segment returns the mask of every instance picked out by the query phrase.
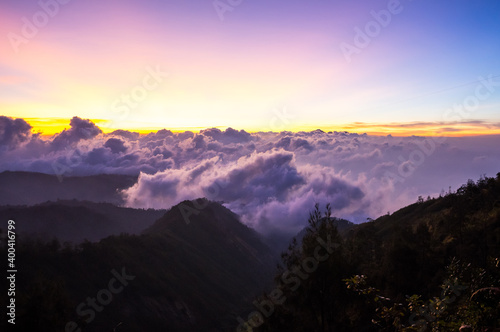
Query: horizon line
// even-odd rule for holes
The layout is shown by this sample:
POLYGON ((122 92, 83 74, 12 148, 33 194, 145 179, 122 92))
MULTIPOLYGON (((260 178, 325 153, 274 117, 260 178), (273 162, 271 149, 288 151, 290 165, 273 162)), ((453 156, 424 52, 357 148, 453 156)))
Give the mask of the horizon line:
MULTIPOLYGON (((114 120, 100 119, 88 119, 101 129, 104 134, 108 134, 118 130, 134 132, 144 135, 161 130, 169 130, 176 133, 191 131, 197 133, 207 129, 215 128, 223 131, 229 128, 250 133, 289 132, 295 133, 300 132, 309 132, 320 130, 326 133, 333 132, 343 132, 369 135, 374 136, 386 136, 390 135, 395 137, 418 136, 463 137, 500 135, 500 123, 495 123, 479 120, 473 120, 458 122, 423 121, 403 122, 353 122, 345 124, 317 125, 309 124, 289 126, 279 130, 272 130, 272 128, 236 128, 226 125, 214 126, 172 127, 144 122, 142 126, 138 126, 136 122, 128 125, 123 120, 121 126, 110 128, 109 124, 114 120)), ((34 117, 21 118, 31 126, 31 131, 42 136, 52 136, 70 128, 70 118, 34 117)))

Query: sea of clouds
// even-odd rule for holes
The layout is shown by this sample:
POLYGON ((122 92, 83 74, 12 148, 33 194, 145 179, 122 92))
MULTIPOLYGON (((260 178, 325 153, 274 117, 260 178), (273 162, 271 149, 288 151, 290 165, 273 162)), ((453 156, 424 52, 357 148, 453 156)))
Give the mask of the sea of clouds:
POLYGON ((469 178, 476 179, 483 175, 494 176, 500 171, 500 136, 487 136, 442 138, 375 136, 342 132, 268 132, 250 133, 229 128, 223 131, 213 128, 194 133, 189 131, 178 133, 162 130, 145 135, 123 130, 105 134, 91 121, 75 117, 71 121, 70 128, 48 138, 31 132, 31 126, 24 120, 0 116, 0 171, 31 171, 58 175, 62 181, 67 176, 98 174, 139 174, 139 179, 135 185, 122 193, 128 206, 142 208, 168 208, 186 199, 205 197, 220 202, 241 216, 244 223, 262 232, 296 232, 305 226, 308 215, 315 203, 331 203, 335 216, 359 222, 385 214, 416 201, 418 196, 437 196, 451 189, 455 190, 469 178))

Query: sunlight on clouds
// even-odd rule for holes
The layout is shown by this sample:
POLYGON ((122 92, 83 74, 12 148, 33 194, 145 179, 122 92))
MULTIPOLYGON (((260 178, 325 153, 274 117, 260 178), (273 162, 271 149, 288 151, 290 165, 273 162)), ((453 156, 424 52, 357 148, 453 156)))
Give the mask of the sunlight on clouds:
MULTIPOLYGON (((105 173, 141 175, 136 185, 126 192, 129 204, 136 207, 157 207, 166 208, 183 200, 203 196, 203 190, 216 182, 225 188, 218 197, 242 216, 242 220, 259 228, 268 226, 268 218, 281 213, 290 227, 304 219, 304 215, 297 215, 297 211, 307 214, 307 207, 317 203, 332 202, 337 215, 357 221, 365 221, 367 216, 375 217, 414 201, 417 195, 438 195, 441 189, 462 184, 464 178, 480 174, 496 174, 499 156, 498 136, 484 136, 437 138, 380 136, 351 133, 314 131, 300 132, 251 133, 241 130, 188 128, 196 132, 175 133, 170 130, 149 131, 162 123, 126 121, 118 128, 105 128, 109 123, 103 120, 92 120, 73 117, 70 121, 59 119, 29 119, 29 123, 22 119, 0 117, 0 125, 7 129, 0 145, 1 162, 0 170, 36 171, 52 174, 58 171, 52 167, 57 162, 70 167, 72 176, 105 173), (61 131, 51 136, 33 135, 40 127, 61 131), (143 135, 122 130, 109 134, 113 129, 125 129, 141 126, 143 135), (405 172, 402 165, 413 164, 412 172, 405 172), (79 162, 73 163, 71 157, 79 155, 79 162), (172 179, 177 179, 179 184, 172 188, 172 179), (416 150, 420 151, 420 159, 414 159, 416 150)), ((447 133, 485 128, 498 130, 500 124, 470 121, 454 127, 452 123, 353 123, 350 128, 391 131, 404 128, 408 131, 438 130, 447 133)))
MULTIPOLYGON (((428 122, 394 123, 368 123, 358 122, 346 124, 296 124, 291 122, 283 128, 272 128, 268 126, 263 127, 243 119, 240 124, 245 125, 248 132, 263 132, 281 130, 287 130, 292 132, 322 130, 326 132, 332 131, 356 133, 361 134, 366 133, 370 135, 381 136, 389 135, 396 136, 441 136, 452 137, 486 135, 500 135, 500 123, 481 121, 464 121, 460 123, 428 122)), ((156 109, 153 105, 148 114, 156 114, 159 120, 155 121, 142 120, 140 116, 135 115, 128 118, 111 120, 107 119, 90 119, 107 134, 115 130, 120 129, 143 133, 155 132, 162 129, 168 129, 176 132, 187 131, 197 132, 206 129, 206 119, 197 119, 180 115, 186 112, 181 111, 173 117, 159 105, 156 109)), ((32 127, 32 132, 40 132, 44 135, 52 135, 62 131, 69 126, 69 119, 63 118, 24 118, 32 127)), ((213 125, 209 128, 225 129, 231 127, 224 118, 215 118, 211 120, 213 125)))

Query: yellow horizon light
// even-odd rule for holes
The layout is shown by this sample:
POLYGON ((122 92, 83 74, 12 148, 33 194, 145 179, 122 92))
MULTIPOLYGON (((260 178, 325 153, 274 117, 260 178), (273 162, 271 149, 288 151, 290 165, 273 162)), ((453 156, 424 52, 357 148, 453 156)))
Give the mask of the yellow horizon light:
MULTIPOLYGON (((350 124, 328 125, 317 126, 313 125, 301 125, 290 128, 286 128, 283 130, 294 132, 320 130, 327 132, 331 131, 344 132, 382 136, 390 135, 395 136, 443 136, 454 137, 467 136, 500 135, 500 128, 490 128, 486 125, 476 124, 447 124, 437 123, 413 124, 403 123, 399 124, 395 123, 388 124, 376 123, 352 123, 350 124)), ((124 123, 118 128, 110 127, 111 121, 102 119, 89 119, 94 123, 106 134, 110 133, 116 130, 126 130, 143 134, 147 134, 164 129, 170 130, 173 132, 180 132, 191 131, 196 133, 208 128, 216 128, 224 130, 229 126, 189 127, 167 127, 148 123, 138 127, 136 123, 124 123)), ((43 136, 51 136, 70 128, 70 119, 64 118, 24 118, 32 127, 32 133, 38 133, 43 136)), ((233 128, 237 130, 243 129, 248 132, 253 133, 262 131, 267 132, 268 128, 263 129, 257 128, 233 128)))

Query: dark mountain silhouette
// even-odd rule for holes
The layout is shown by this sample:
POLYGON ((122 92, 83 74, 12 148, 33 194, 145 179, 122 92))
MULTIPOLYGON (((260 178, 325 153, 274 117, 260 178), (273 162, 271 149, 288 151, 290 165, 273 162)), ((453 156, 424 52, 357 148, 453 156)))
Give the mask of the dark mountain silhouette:
MULTIPOLYGON (((225 243, 220 243, 220 249, 225 249, 224 246, 231 246, 233 252, 236 251, 244 256, 247 256, 259 262, 267 264, 272 263, 269 255, 261 256, 261 254, 269 252, 269 247, 263 243, 261 237, 256 231, 241 223, 238 215, 218 203, 209 201, 203 198, 193 201, 185 201, 170 209, 164 216, 154 223, 151 227, 144 231, 144 234, 161 234, 165 236, 170 236, 189 239, 196 238, 203 238, 208 234, 222 239, 226 239, 225 243), (189 214, 189 218, 185 217, 189 214)), ((203 242, 198 242, 198 248, 203 249, 202 245, 209 245, 211 249, 217 248, 207 238, 203 242)), ((220 253, 221 257, 228 254, 222 251, 220 253)))
MULTIPOLYGON (((216 331, 233 330, 237 324, 236 316, 246 308, 250 307, 253 299, 270 282, 274 265, 271 251, 260 239, 257 233, 240 222, 238 216, 219 204, 201 199, 195 203, 187 201, 173 207, 141 235, 127 235, 111 236, 97 243, 86 242, 74 247, 61 245, 56 241, 45 243, 28 240, 20 236, 17 240, 17 262, 23 273, 18 275, 17 288, 18 327, 22 330, 51 331, 63 331, 66 323, 71 320, 85 331, 110 331, 121 322, 117 331, 216 331), (123 267, 128 275, 135 276, 120 294, 113 295, 113 300, 89 322, 84 322, 91 316, 76 314, 76 308, 89 297, 95 297, 101 289, 107 289, 113 269, 121 273, 123 267), (187 208, 197 212, 190 215, 189 224, 185 222, 181 210, 187 208)), ((6 248, 2 247, 1 255, 6 254, 6 248)), ((44 207, 55 207, 49 204, 44 207)))
POLYGON ((119 205, 123 203, 123 198, 118 192, 133 185, 137 180, 137 176, 111 174, 106 174, 87 176, 67 176, 59 177, 42 173, 5 171, 0 174, 0 205, 32 205, 50 201, 75 199, 96 202, 107 202, 119 205))
MULTIPOLYGON (((253 331, 359 331, 400 330, 411 325, 410 319, 417 309, 427 327, 444 331, 455 331, 463 324, 469 324, 478 330, 500 327, 500 309, 495 291, 500 285, 500 172, 496 178, 481 178, 476 182, 470 181, 455 192, 439 198, 423 200, 370 222, 354 225, 314 211, 307 227, 282 255, 282 267, 276 272, 274 266, 275 254, 255 231, 242 224, 236 214, 219 204, 202 199, 183 202, 173 207, 139 235, 122 234, 108 237, 96 243, 86 242, 73 246, 55 241, 38 241, 19 235, 16 244, 16 262, 21 270, 16 281, 18 326, 21 330, 51 331, 63 330, 69 320, 86 331, 151 331, 232 331, 258 309, 252 302, 267 303, 265 318, 253 331), (135 276, 93 317, 75 311, 90 299, 102 294, 117 272, 135 276), (447 307, 429 312, 449 285, 462 287, 452 300, 444 297, 447 307), (269 292, 278 288, 285 300, 269 309, 269 292)), ((44 204, 11 212, 20 216, 46 213, 49 217, 72 216, 78 225, 94 220, 109 224, 120 219, 124 226, 138 225, 132 219, 159 212, 116 208, 108 204, 68 201, 44 204)), ((2 245, 0 256, 7 257, 7 247, 2 245)), ((0 305, 6 306, 5 297, 0 297, 0 305)))
MULTIPOLYGON (((62 242, 69 241, 75 243, 79 243, 85 240, 97 241, 111 235, 118 235, 122 233, 138 234, 150 226, 167 211, 150 209, 146 210, 118 207, 109 203, 97 203, 85 201, 70 200, 70 201, 60 200, 56 202, 48 202, 32 206, 0 206, 0 220, 14 220, 17 224, 17 234, 45 240, 51 240, 55 238, 62 242)), ((0 228, 6 229, 7 223, 1 223, 0 228)))
POLYGON ((417 292, 429 295, 438 286, 437 281, 443 278, 444 268, 453 256, 461 260, 485 266, 489 257, 500 257, 500 172, 496 178, 482 178, 475 182, 470 180, 454 193, 450 193, 442 197, 418 202, 403 208, 390 215, 383 216, 374 221, 358 225, 348 233, 349 242, 352 247, 354 257, 360 257, 356 263, 360 269, 379 266, 371 275, 382 289, 404 289, 408 292, 417 292))
MULTIPOLYGON (((288 234, 278 233, 272 233, 264 236, 264 240, 269 247, 273 249, 278 257, 282 252, 286 250, 290 243, 290 237, 288 234)), ((357 225, 345 219, 339 218, 334 218, 332 219, 340 234, 344 236, 346 234, 357 225)), ((295 236, 296 240, 300 243, 307 232, 307 227, 305 227, 295 236)))
MULTIPOLYGON (((416 203, 367 223, 354 226, 341 238, 331 218, 314 217, 301 243, 292 244, 282 256, 284 266, 276 272, 275 281, 287 300, 281 305, 276 305, 273 314, 255 330, 262 331, 422 331, 426 330, 457 331, 463 325, 471 326, 470 330, 492 331, 500 328, 500 214, 500 173, 494 178, 482 178, 475 182, 470 180, 454 193, 449 193, 442 197, 425 200, 421 198, 416 203), (318 245, 317 238, 331 236, 339 246, 313 270, 303 262, 310 262, 318 245), (301 277, 296 273, 283 278, 284 270, 293 271, 302 269, 301 277), (302 282, 298 288, 293 281, 294 277, 302 282)), ((268 297, 258 301, 266 301, 268 297)))
MULTIPOLYGON (((350 232, 351 230, 355 229, 357 225, 345 219, 332 217, 331 219, 332 219, 333 224, 337 229, 340 235, 344 236, 350 232)), ((308 227, 305 227, 296 237, 297 241, 302 242, 303 239, 307 232, 308 227)))

